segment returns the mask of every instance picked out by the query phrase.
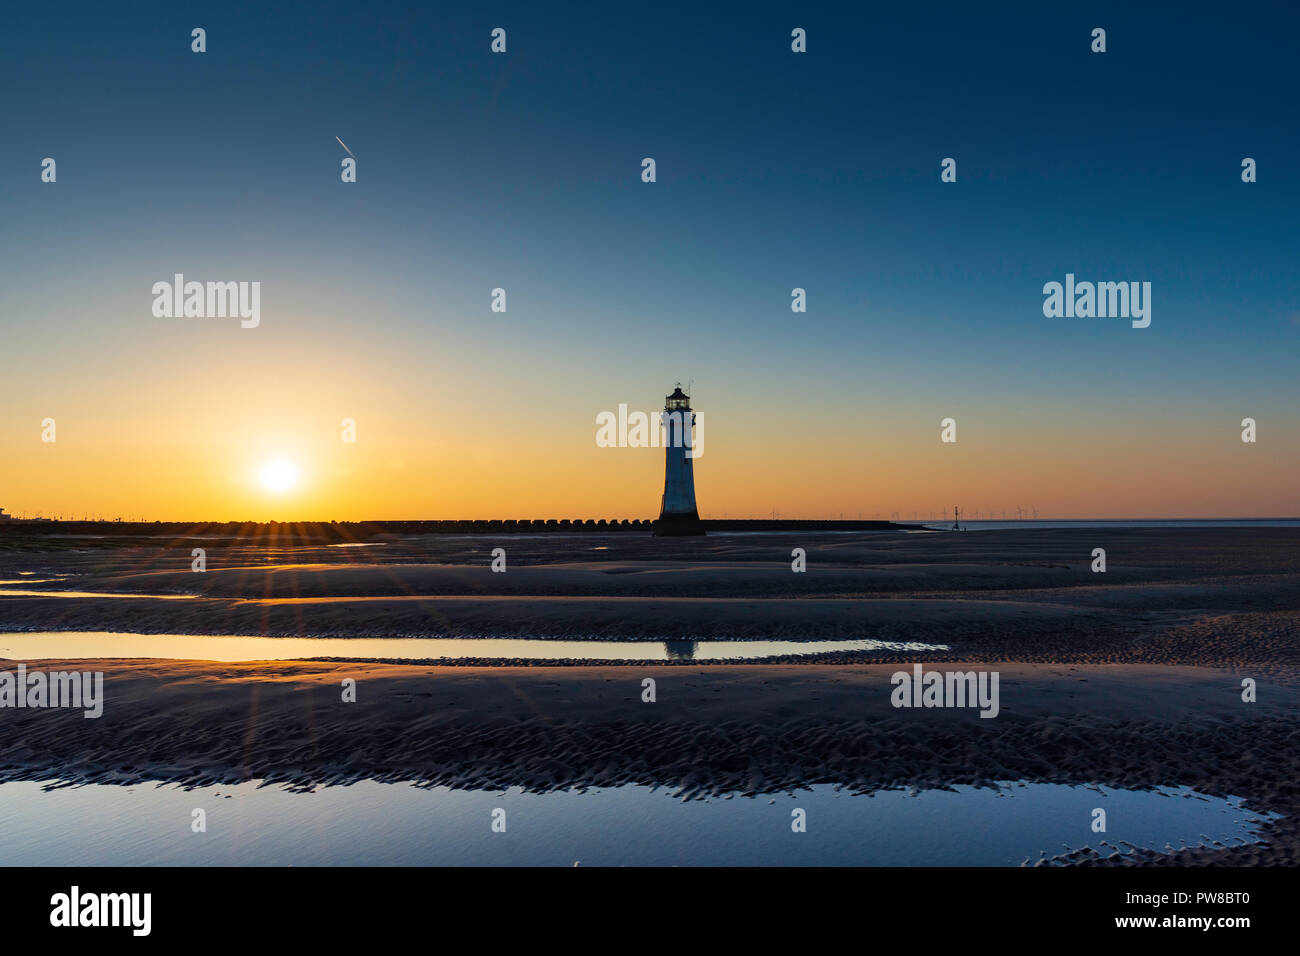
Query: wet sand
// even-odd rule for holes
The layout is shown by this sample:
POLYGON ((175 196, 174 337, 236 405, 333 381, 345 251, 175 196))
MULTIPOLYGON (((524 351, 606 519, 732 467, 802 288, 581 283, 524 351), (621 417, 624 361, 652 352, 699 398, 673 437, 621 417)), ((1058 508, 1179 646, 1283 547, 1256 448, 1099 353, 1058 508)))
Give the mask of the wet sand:
MULTIPOLYGON (((79 539, 79 549, 44 553, 0 552, 0 580, 16 580, 22 570, 43 583, 22 586, 24 590, 101 592, 119 595, 189 595, 190 600, 5 596, 0 585, 0 631, 99 631, 323 637, 561 637, 578 640, 867 639, 949 645, 954 659, 1202 663, 1299 662, 1296 613, 1300 606, 1300 529, 1184 529, 1001 530, 956 534, 739 535, 667 540, 626 534, 392 539, 374 542, 377 547, 276 549, 207 540, 207 572, 190 572, 192 539, 167 540, 130 547, 79 539), (789 555, 796 546, 807 550, 807 572, 792 573, 789 555), (1090 572, 1093 547, 1107 548, 1107 573, 1090 572), (507 572, 491 572, 491 549, 507 550, 507 572)), ((886 651, 849 658, 861 662, 905 659, 886 651)))
MULTIPOLYGON (((22 589, 193 596, 189 599, 0 596, 0 631, 100 631, 317 636, 550 636, 610 639, 858 638, 948 644, 950 651, 925 654, 925 669, 992 669, 1001 673, 1001 714, 990 721, 969 710, 892 708, 888 675, 916 654, 883 649, 744 666, 676 661, 607 665, 492 666, 333 662, 70 661, 66 668, 104 670, 108 703, 99 721, 66 711, 3 711, 0 779, 206 783, 264 779, 306 787, 375 778, 478 787, 552 788, 629 782, 669 786, 684 794, 769 792, 822 782, 863 790, 1013 780, 1136 787, 1185 784, 1211 794, 1243 796, 1254 810, 1281 812, 1260 846, 1141 854, 1126 861, 1162 864, 1297 864, 1300 851, 1300 533, 1292 529, 1073 529, 941 534, 723 536, 670 542, 621 534, 526 540, 401 539, 373 548, 280 550, 210 543, 206 574, 189 572, 190 540, 0 553, 0 579, 47 578, 22 589), (507 547, 509 571, 490 572, 490 550, 507 547), (1090 572, 1091 548, 1107 548, 1107 574, 1090 572), (792 547, 807 548, 808 572, 790 571, 792 547), (358 703, 340 702, 341 680, 358 680, 358 703), (1258 681, 1258 704, 1240 700, 1244 677, 1258 681), (658 701, 642 703, 641 680, 656 679, 658 701)), ((1097 863, 1086 851, 1053 862, 1097 863)))
POLYGON ((1000 714, 983 720, 974 709, 895 709, 890 702, 892 665, 723 665, 684 667, 442 667, 357 663, 28 662, 29 668, 104 670, 106 699, 103 717, 87 721, 78 710, 8 711, 0 758, 0 779, 129 783, 160 780, 196 785, 263 779, 303 788, 371 779, 493 789, 516 785, 538 790, 631 783, 666 786, 686 797, 716 793, 756 794, 827 782, 862 791, 1018 780, 1138 787, 1185 784, 1209 794, 1243 796, 1252 808, 1285 814, 1265 830, 1266 845, 1137 855, 1130 863, 1294 864, 1300 861, 1300 681, 1259 683, 1257 704, 1240 701, 1241 673, 1217 668, 1122 665, 989 664, 1000 673, 1000 714), (641 700, 644 677, 656 679, 656 702, 641 700), (357 681, 356 703, 342 702, 342 681, 357 681))

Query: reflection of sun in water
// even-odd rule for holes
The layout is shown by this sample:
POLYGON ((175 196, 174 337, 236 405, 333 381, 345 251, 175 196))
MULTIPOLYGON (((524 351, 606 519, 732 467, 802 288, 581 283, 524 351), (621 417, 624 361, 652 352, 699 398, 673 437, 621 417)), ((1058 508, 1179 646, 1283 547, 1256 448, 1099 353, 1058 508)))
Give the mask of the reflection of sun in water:
POLYGON ((265 489, 274 493, 281 493, 289 491, 297 485, 299 477, 298 468, 293 464, 284 460, 276 460, 265 463, 261 468, 259 475, 261 483, 265 489))

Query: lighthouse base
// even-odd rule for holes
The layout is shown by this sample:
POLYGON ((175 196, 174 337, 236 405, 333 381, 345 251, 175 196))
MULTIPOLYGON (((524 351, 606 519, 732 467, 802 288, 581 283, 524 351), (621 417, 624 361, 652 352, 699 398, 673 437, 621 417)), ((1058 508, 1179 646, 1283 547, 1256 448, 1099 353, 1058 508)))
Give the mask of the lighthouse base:
POLYGON ((696 511, 685 513, 662 514, 655 524, 653 532, 655 536, 702 536, 706 534, 703 524, 696 511))

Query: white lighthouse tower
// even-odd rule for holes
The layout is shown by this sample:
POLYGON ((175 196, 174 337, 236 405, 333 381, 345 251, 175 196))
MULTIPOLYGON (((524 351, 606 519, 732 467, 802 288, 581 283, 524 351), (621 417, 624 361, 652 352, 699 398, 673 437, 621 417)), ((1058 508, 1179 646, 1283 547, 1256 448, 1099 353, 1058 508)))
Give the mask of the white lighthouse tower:
POLYGON ((660 515, 655 527, 655 535, 703 535, 705 531, 699 517, 696 503, 693 476, 693 427, 696 421, 688 397, 677 382, 674 392, 667 396, 661 419, 664 429, 665 459, 665 482, 660 515))

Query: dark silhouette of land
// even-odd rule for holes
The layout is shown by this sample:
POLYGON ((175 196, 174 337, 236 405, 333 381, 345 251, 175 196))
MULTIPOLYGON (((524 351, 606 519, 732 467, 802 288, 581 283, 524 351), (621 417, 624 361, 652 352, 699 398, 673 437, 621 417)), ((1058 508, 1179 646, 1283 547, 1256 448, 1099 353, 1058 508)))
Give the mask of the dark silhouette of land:
MULTIPOLYGON (((28 520, 0 521, 0 547, 17 546, 24 540, 36 542, 71 536, 111 537, 116 538, 167 536, 176 537, 197 536, 228 539, 277 538, 283 543, 337 543, 360 542, 383 535, 572 533, 615 532, 653 534, 658 522, 648 519, 488 519, 393 520, 349 522, 330 521, 268 522, 163 522, 28 520)), ((706 532, 769 531, 839 531, 846 532, 915 530, 923 525, 874 520, 769 519, 705 519, 701 522, 706 532)))

